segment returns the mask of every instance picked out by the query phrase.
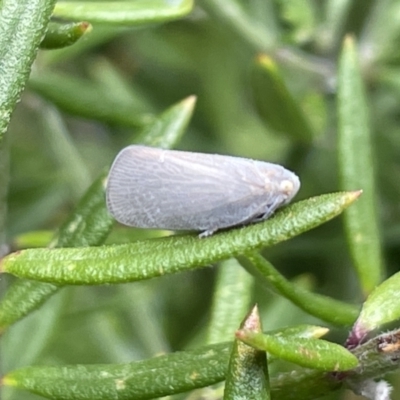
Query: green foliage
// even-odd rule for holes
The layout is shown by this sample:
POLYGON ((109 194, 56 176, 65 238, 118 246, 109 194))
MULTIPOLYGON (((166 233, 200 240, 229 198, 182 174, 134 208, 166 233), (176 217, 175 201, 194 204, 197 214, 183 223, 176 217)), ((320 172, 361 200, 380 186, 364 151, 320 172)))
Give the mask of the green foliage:
POLYGON ((52 49, 63 48, 72 45, 83 36, 83 35, 91 30, 91 26, 89 23, 85 22, 72 23, 62 24, 50 22, 47 28, 46 34, 40 45, 40 48, 45 49, 52 49))
MULTIPOLYGON (((267 400, 271 399, 269 384, 268 369, 264 349, 260 350, 254 347, 250 346, 239 340, 235 340, 233 346, 225 384, 224 397, 225 400, 240 398, 267 400)), ((262 330, 259 312, 256 305, 246 318, 241 325, 241 329, 248 329, 255 334, 261 334, 262 330)))
POLYGON ((355 265, 363 289, 366 295, 380 282, 381 278, 383 265, 380 250, 380 235, 377 221, 376 200, 376 194, 374 178, 374 161, 372 155, 371 132, 368 111, 361 74, 357 59, 357 55, 353 39, 346 37, 339 67, 338 94, 338 108, 339 128, 338 149, 341 178, 341 187, 348 190, 357 185, 363 189, 363 195, 359 203, 345 214, 346 231, 348 235, 348 241, 355 265))
POLYGON ((376 380, 399 367, 400 344, 398 289, 400 213, 398 100, 400 85, 398 0, 375 2, 344 1, 186 0, 67 1, 39 0, 4 0, 0 2, 0 338, 0 397, 5 400, 38 399, 151 399, 168 395, 173 399, 313 399, 326 394, 330 399, 339 398, 346 387, 375 399, 376 380), (132 229, 116 225, 106 209, 104 192, 109 166, 120 148, 133 143, 241 156, 279 163, 299 174, 302 186, 297 199, 265 222, 227 230, 199 240, 198 234, 132 229), (337 328, 327 339, 320 339, 333 325, 337 328), (389 322, 393 331, 380 333, 389 322), (342 340, 352 324, 346 343, 342 340))
POLYGON ((270 335, 244 330, 238 330, 237 335, 242 341, 255 348, 269 353, 281 359, 289 361, 300 365, 304 367, 309 367, 326 371, 345 371, 356 367, 359 364, 357 358, 342 346, 337 344, 322 340, 299 338, 298 336, 290 337, 277 337, 277 335, 270 335))

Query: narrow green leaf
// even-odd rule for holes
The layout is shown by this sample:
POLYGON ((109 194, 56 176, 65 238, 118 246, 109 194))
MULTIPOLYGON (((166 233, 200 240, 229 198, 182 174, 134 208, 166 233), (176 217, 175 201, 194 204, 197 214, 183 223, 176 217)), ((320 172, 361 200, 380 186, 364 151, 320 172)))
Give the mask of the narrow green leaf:
MULTIPOLYGON (((278 338, 282 336, 290 339, 291 340, 296 340, 294 338, 317 339, 325 335, 330 330, 326 328, 318 326, 302 324, 284 328, 278 329, 265 332, 267 335, 274 336, 278 338)), ((268 361, 269 365, 278 358, 274 354, 268 354, 268 361)))
POLYGON ((178 19, 190 13, 193 7, 193 0, 181 0, 170 2, 162 0, 134 0, 136 1, 92 2, 75 2, 61 1, 57 3, 54 12, 54 16, 74 20, 87 20, 92 23, 113 24, 120 26, 124 25, 129 26, 133 26, 158 23, 178 19))
POLYGON ((210 321, 208 331, 208 344, 216 343, 232 339, 237 328, 249 308, 252 295, 253 283, 253 278, 248 272, 243 269, 235 259, 230 259, 222 262, 218 268, 218 272, 214 294, 210 321))
POLYGON ((3 1, 0 13, 0 75, 1 79, 0 96, 0 141, 1 141, 9 123, 12 112, 28 79, 31 67, 44 34, 56 0, 21 0, 19 1, 3 1))
POLYGON ((188 96, 188 97, 170 108, 160 115, 154 123, 147 125, 139 136, 137 143, 149 146, 168 149, 174 146, 180 139, 189 123, 193 113, 196 102, 196 96, 188 96))
POLYGON ((298 104, 289 91, 274 61, 268 55, 259 55, 254 66, 252 76, 252 88, 256 105, 260 116, 267 126, 290 137, 291 139, 308 143, 312 141, 314 135, 310 126, 309 122, 298 104))
POLYGON ((154 117, 136 108, 134 103, 125 101, 125 99, 116 98, 113 93, 96 84, 86 80, 80 79, 64 74, 47 71, 41 75, 36 74, 32 75, 29 81, 29 87, 64 111, 82 117, 101 121, 112 124, 137 128, 141 128, 153 121, 154 117))
POLYGON ((0 333, 17 321, 37 309, 42 305, 54 294, 58 291, 59 286, 47 283, 27 280, 17 280, 6 292, 2 298, 0 304, 0 333))
POLYGON ((363 327, 363 330, 370 331, 383 325, 394 321, 400 318, 400 302, 398 297, 400 284, 400 271, 386 280, 371 292, 367 299, 364 303, 359 317, 356 324, 359 328, 363 327))
POLYGON ((56 236, 49 247, 82 247, 100 244, 104 242, 110 231, 113 225, 113 221, 106 208, 104 202, 105 195, 104 190, 108 171, 104 171, 94 182, 82 198, 75 210, 60 228, 56 236))
MULTIPOLYGON (((97 25, 88 35, 85 35, 85 39, 78 42, 76 46, 71 46, 56 50, 44 52, 41 56, 41 62, 43 67, 47 67, 64 62, 67 62, 73 59, 79 59, 92 51, 105 43, 115 39, 124 34, 126 30, 125 28, 119 28, 115 26, 103 25, 97 25)), ((92 59, 96 64, 96 59, 92 59)))
MULTIPOLYGON (((149 98, 148 93, 144 92, 139 79, 132 80, 129 74, 119 68, 118 64, 116 64, 110 59, 103 57, 96 58, 91 64, 90 70, 87 70, 92 81, 100 85, 104 90, 108 90, 114 94, 115 96, 123 101, 134 105, 133 109, 148 113, 154 114, 156 110, 154 102, 149 98)), ((88 42, 85 38, 85 44, 88 42)))
MULTIPOLYGON (((105 171, 92 185, 75 210, 60 229, 56 238, 50 246, 57 247, 76 247, 93 246, 101 244, 110 232, 113 222, 106 209, 104 187, 107 174, 105 171)), ((3 297, 0 303, 0 331, 22 318, 39 307, 59 289, 58 285, 20 280, 12 285, 3 297)), ((146 129, 147 135, 141 138, 144 144, 154 144, 165 148, 174 146, 181 138, 190 120, 195 104, 195 98, 192 96, 171 107, 161 114, 151 126, 146 129)))
POLYGON ((310 292, 305 289, 290 282, 281 274, 266 259, 256 252, 245 253, 245 257, 251 262, 252 266, 242 258, 239 259, 248 270, 259 279, 259 281, 269 288, 273 288, 277 292, 291 301, 299 307, 314 316, 332 324, 341 326, 353 324, 359 313, 359 308, 355 306, 333 299, 329 297, 310 292))
POLYGON ((358 365, 358 361, 355 356, 342 346, 320 339, 310 339, 294 337, 271 335, 250 331, 246 329, 242 329, 236 332, 236 337, 248 344, 260 350, 266 351, 281 359, 295 363, 304 367, 326 371, 345 371, 354 368, 358 365))
MULTIPOLYGON (((266 355, 264 351, 260 351, 243 343, 235 339, 233 346, 227 372, 224 396, 224 400, 248 399, 249 400, 269 400, 270 398, 268 371, 266 355)), ((246 318, 241 325, 241 329, 245 329, 251 332, 260 333, 262 330, 258 308, 256 305, 246 318)))
POLYGON ((131 244, 97 247, 60 249, 30 249, 17 252, 3 258, 0 271, 11 273, 21 277, 60 284, 91 284, 120 283, 148 279, 162 275, 186 271, 266 246, 270 246, 293 237, 311 229, 335 217, 359 197, 359 192, 344 192, 324 195, 293 204, 280 211, 272 218, 264 222, 225 232, 203 239, 191 235, 161 238, 157 240, 143 240, 131 244))
POLYGON ((151 399, 187 391, 219 382, 224 379, 231 349, 231 345, 225 343, 200 348, 192 351, 178 352, 128 364, 110 365, 76 365, 57 367, 28 367, 13 371, 2 378, 2 385, 17 387, 47 397, 68 400, 102 400, 119 398, 117 400, 151 399))
POLYGON ((87 22, 80 22, 76 23, 62 24, 51 22, 48 27, 46 34, 40 45, 40 49, 57 49, 66 47, 72 45, 78 41, 83 35, 91 30, 91 25, 87 22))
POLYGON ((340 61, 338 80, 338 109, 339 127, 338 148, 341 184, 342 190, 362 189, 364 193, 361 200, 345 214, 345 224, 348 242, 353 260, 364 294, 367 295, 380 281, 382 277, 383 263, 381 255, 380 240, 381 242, 376 212, 375 185, 371 139, 371 129, 369 119, 369 112, 360 69, 358 62, 358 56, 354 42, 351 37, 346 37, 340 61))
POLYGON ((68 302, 68 293, 64 291, 54 297, 51 302, 44 303, 40 313, 34 313, 19 323, 14 325, 1 336, 0 345, 2 368, 3 371, 10 371, 19 367, 34 364, 41 358, 48 348, 49 344, 53 343, 54 335, 61 321, 65 307, 68 302), (27 340, 27 332, 29 336, 29 340, 27 340))

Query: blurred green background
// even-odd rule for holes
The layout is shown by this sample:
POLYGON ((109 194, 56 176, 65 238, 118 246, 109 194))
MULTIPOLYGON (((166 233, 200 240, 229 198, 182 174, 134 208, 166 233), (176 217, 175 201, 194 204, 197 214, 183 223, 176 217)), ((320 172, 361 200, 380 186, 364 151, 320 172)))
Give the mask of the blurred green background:
MULTIPOLYGON (((369 103, 374 153, 371 162, 375 167, 379 221, 388 276, 399 270, 400 205, 400 107, 400 1, 394 0, 269 0, 198 1, 189 16, 176 21, 135 28, 94 25, 93 30, 72 46, 64 49, 40 52, 32 70, 31 81, 14 113, 8 133, 11 151, 11 174, 8 208, 8 240, 16 248, 23 247, 24 234, 34 231, 53 231, 57 229, 101 170, 108 167, 119 150, 135 141, 148 120, 170 106, 191 95, 197 96, 197 103, 190 127, 178 147, 184 150, 235 155, 279 163, 295 171, 303 182, 297 200, 338 190, 336 79, 338 56, 345 33, 355 34, 369 103), (268 54, 309 125, 312 140, 305 140, 296 133, 276 129, 286 116, 277 103, 272 122, 263 116, 257 105, 256 57, 261 53, 268 54), (127 123, 113 117, 119 113, 126 116, 127 123), (91 109, 102 106, 108 111, 98 113, 91 109), (75 100, 82 112, 76 112, 75 100)), ((2 339, 2 362, 4 371, 31 364, 115 363, 150 357, 161 352, 187 348, 202 342, 207 331, 216 267, 139 283, 101 287, 67 287, 49 300, 42 308, 11 328, 2 339)), ((268 250, 263 253, 286 277, 298 279, 304 286, 345 301, 360 303, 362 297, 346 244, 341 218, 268 250)), ((268 330, 298 323, 320 323, 283 299, 264 290, 255 284, 254 299, 261 307, 264 329, 268 330)), ((107 243, 127 242, 160 234, 116 225, 107 243)), ((5 394, 5 399, 33 399, 38 397, 25 393, 5 394)), ((334 329, 330 338, 341 343, 348 332, 334 329)), ((33 236, 44 246, 49 236, 45 233, 33 236)), ((4 289, 14 278, 2 277, 0 288, 4 289)), ((339 392, 329 398, 350 398, 349 392, 339 392)), ((275 99, 265 92, 265 101, 274 103, 275 99)), ((400 390, 395 390, 392 399, 400 398, 400 390)))

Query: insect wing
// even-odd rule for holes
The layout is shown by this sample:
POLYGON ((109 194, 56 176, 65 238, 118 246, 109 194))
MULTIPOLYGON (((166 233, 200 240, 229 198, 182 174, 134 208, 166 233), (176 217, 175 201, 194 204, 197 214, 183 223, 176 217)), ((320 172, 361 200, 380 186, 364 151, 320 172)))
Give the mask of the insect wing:
POLYGON ((232 226, 248 220, 263 206, 274 201, 275 194, 266 192, 265 183, 268 179, 257 166, 278 166, 235 157, 165 150, 140 146, 128 146, 118 155, 110 171, 107 189, 107 204, 111 213, 119 222, 131 226, 153 228, 202 230, 232 226))

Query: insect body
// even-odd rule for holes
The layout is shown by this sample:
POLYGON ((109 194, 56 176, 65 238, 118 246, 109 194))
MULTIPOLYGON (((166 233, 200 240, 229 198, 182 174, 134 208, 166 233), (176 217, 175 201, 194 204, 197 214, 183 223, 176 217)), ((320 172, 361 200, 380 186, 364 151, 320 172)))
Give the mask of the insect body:
POLYGON ((133 227, 175 230, 202 230, 201 237, 210 235, 219 229, 242 225, 267 219, 277 208, 290 202, 300 188, 300 181, 295 174, 276 164, 229 156, 168 150, 136 145, 132 145, 125 148, 118 154, 110 170, 106 191, 108 211, 121 223, 133 227))

